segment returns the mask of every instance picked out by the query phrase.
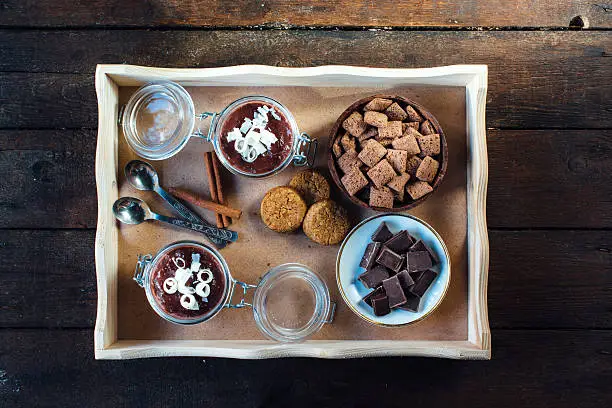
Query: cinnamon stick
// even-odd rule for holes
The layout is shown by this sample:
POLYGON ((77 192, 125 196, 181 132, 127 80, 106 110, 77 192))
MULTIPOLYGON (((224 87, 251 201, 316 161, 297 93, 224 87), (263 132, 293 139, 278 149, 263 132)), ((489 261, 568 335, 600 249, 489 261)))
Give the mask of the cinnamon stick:
POLYGON ((212 211, 218 214, 233 218, 240 219, 242 212, 241 210, 232 208, 224 205, 200 198, 195 195, 194 194, 184 190, 171 187, 167 190, 173 195, 182 200, 205 209, 212 211))
MULTIPOLYGON (((213 168, 215 179, 217 196, 219 204, 225 204, 224 199, 220 173, 219 168, 219 161, 217 155, 212 151, 212 160, 213 168)), ((224 227, 227 228, 231 223, 231 218, 226 215, 222 214, 222 219, 224 227)))
MULTIPOLYGON (((218 200, 217 196, 215 176, 214 173, 212 161, 212 156, 211 152, 204 152, 204 160, 207 176, 211 198, 214 203, 218 200)), ((223 222, 221 214, 216 213, 216 223, 218 228, 223 228, 223 222)))

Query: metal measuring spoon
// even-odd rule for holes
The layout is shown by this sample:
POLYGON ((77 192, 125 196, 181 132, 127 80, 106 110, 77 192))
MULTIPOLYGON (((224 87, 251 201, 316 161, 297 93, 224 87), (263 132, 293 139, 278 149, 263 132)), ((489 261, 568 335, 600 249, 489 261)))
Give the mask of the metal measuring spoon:
MULTIPOLYGON (((160 186, 158 173, 149 163, 139 160, 133 160, 126 164, 125 171, 126 178, 131 185, 137 189, 143 191, 154 191, 168 203, 180 215, 188 221, 192 223, 199 224, 212 227, 213 225, 206 221, 189 209, 168 193, 160 186)), ((225 246, 227 243, 212 236, 210 238, 213 243, 220 247, 225 246)))
POLYGON ((169 217, 152 212, 146 203, 139 199, 131 197, 122 197, 115 201, 113 205, 113 213, 116 218, 123 223, 135 225, 139 224, 147 220, 158 220, 176 226, 189 229, 203 233, 207 236, 226 241, 235 242, 238 238, 238 234, 234 231, 193 223, 179 219, 169 217))

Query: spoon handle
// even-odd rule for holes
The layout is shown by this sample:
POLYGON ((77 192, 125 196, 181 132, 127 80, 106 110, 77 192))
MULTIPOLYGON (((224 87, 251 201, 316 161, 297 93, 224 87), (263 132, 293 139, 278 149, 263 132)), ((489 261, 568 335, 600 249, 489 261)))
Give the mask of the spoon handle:
POLYGON ((220 229, 215 227, 198 224, 154 213, 152 213, 152 218, 169 224, 203 233, 208 236, 227 241, 234 242, 238 239, 238 234, 237 232, 225 229, 220 229))
MULTIPOLYGON (((194 224, 199 224, 210 227, 212 225, 189 209, 180 202, 173 196, 167 192, 162 188, 158 186, 153 190, 158 194, 183 217, 188 221, 194 224)), ((226 241, 216 236, 211 234, 205 233, 210 240, 212 242, 218 246, 226 246, 226 241)))

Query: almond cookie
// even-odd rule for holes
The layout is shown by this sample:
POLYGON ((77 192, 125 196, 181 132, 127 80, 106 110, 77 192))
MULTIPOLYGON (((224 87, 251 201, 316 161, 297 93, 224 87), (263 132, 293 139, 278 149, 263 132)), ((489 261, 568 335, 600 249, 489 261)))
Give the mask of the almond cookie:
POLYGON ((329 199, 330 195, 330 187, 326 178, 316 171, 310 170, 298 172, 289 183, 289 186, 295 189, 299 193, 309 206, 319 201, 329 199))
POLYGON ((332 200, 325 200, 313 204, 309 209, 304 220, 303 227, 304 232, 307 236, 311 240, 322 245, 334 245, 342 241, 349 231, 350 225, 346 210, 332 200))
POLYGON ((279 186, 268 191, 261 202, 260 211, 262 220, 266 226, 275 231, 280 232, 289 232, 297 230, 301 225, 307 210, 307 206, 305 201, 295 189, 285 186, 279 186))

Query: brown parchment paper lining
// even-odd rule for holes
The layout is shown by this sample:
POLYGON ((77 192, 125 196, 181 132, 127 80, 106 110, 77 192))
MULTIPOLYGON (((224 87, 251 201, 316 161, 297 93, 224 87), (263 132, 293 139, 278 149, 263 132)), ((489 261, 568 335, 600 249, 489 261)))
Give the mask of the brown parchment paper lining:
MULTIPOLYGON (((319 139, 320 146, 315 167, 329 177, 326 162, 328 134, 336 119, 346 107, 356 100, 374 93, 398 94, 417 101, 436 116, 447 136, 449 156, 448 172, 438 191, 424 203, 409 212, 431 224, 443 238, 451 255, 451 283, 445 299, 435 312, 421 322, 401 328, 386 328, 372 325, 362 320, 347 307, 338 291, 335 276, 335 262, 339 246, 324 247, 310 241, 301 231, 293 234, 279 234, 267 229, 259 218, 259 204, 266 191, 274 186, 286 184, 299 169, 291 166, 277 176, 262 180, 251 180, 233 175, 222 168, 224 192, 229 205, 243 209, 243 217, 230 226, 240 234, 239 241, 222 250, 233 277, 253 284, 271 267, 288 262, 299 262, 307 265, 323 277, 337 306, 335 320, 314 336, 312 340, 467 340, 467 250, 466 181, 467 165, 465 89, 458 87, 399 87, 370 88, 323 87, 211 87, 187 88, 195 101, 196 111, 220 111, 235 99, 249 95, 266 95, 278 100, 294 114, 301 130, 319 139)), ((189 239, 204 242, 198 233, 181 230, 152 221, 136 226, 119 225, 118 335, 120 339, 155 339, 260 340, 265 339, 255 325, 251 308, 224 310, 210 321, 194 326, 173 325, 159 317, 148 304, 144 291, 132 279, 137 254, 155 253, 164 246, 175 241, 189 239)), ((193 137, 184 150, 169 160, 152 162, 160 175, 160 182, 163 187, 173 186, 190 190, 204 197, 210 198, 202 155, 211 146, 193 137)), ((126 163, 136 157, 120 133, 118 177, 120 196, 134 196, 145 200, 155 212, 173 216, 172 210, 154 193, 137 191, 126 182, 123 170, 126 163)), ((329 178, 332 188, 332 198, 342 203, 349 212, 354 224, 375 213, 357 207, 344 198, 329 178)), ((121 88, 120 99, 124 104, 136 88, 121 88)), ((196 211, 214 224, 214 214, 195 207, 196 211)))

